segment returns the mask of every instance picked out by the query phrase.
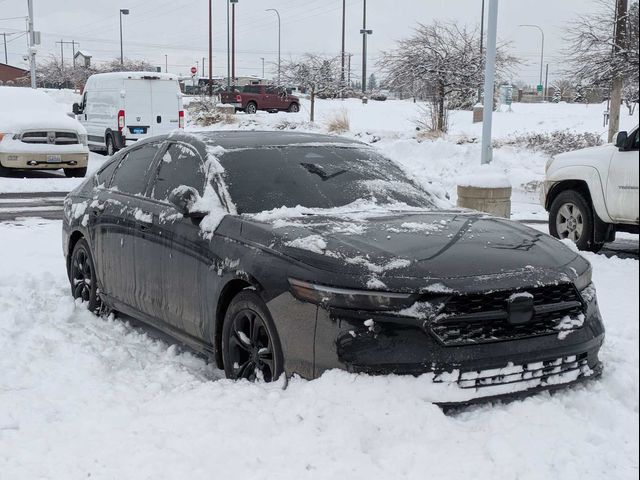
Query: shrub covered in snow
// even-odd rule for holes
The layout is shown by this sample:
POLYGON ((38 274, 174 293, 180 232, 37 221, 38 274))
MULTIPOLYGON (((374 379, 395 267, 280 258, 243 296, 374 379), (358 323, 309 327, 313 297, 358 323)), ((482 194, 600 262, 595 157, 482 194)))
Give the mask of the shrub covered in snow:
POLYGON ((539 133, 527 133, 514 136, 508 139, 494 142, 494 148, 506 146, 511 146, 524 148, 535 151, 539 151, 551 156, 566 152, 595 146, 599 146, 603 144, 600 134, 589 132, 579 132, 568 130, 539 133))
POLYGON ((211 97, 203 95, 192 100, 186 108, 189 113, 192 123, 199 126, 208 126, 221 123, 229 124, 234 122, 233 115, 222 113, 217 107, 217 101, 216 97, 211 97))

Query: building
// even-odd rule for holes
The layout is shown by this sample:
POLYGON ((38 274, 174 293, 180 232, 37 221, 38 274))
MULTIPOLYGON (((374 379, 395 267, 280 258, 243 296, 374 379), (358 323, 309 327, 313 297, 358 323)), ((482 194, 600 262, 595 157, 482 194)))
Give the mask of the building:
POLYGON ((87 52, 82 50, 79 50, 75 53, 74 57, 75 63, 76 66, 83 67, 87 68, 91 66, 91 61, 92 55, 87 52))
POLYGON ((18 79, 22 79, 29 76, 29 71, 16 67, 11 66, 0 62, 0 85, 15 84, 18 79))

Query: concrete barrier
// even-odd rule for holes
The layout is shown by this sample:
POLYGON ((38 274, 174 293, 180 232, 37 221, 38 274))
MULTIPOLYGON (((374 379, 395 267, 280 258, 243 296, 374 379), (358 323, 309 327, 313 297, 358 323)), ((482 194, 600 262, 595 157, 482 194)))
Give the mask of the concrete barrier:
POLYGON ((221 105, 216 105, 215 109, 216 113, 219 113, 225 115, 233 115, 237 112, 236 111, 235 107, 233 105, 229 105, 219 104, 221 105))
POLYGON ((512 187, 496 188, 465 186, 458 186, 457 190, 458 194, 458 206, 462 208, 467 208, 487 213, 488 214, 509 219, 511 215, 511 203, 512 187))

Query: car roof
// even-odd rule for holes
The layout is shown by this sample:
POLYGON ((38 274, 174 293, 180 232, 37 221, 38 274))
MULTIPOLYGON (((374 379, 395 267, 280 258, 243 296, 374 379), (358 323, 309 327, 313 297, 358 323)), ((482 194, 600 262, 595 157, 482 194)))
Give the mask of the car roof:
POLYGON ((204 131, 200 132, 185 132, 186 137, 191 134, 207 144, 219 146, 225 149, 231 150, 236 149, 297 146, 320 146, 349 147, 366 146, 366 144, 350 139, 337 136, 323 134, 299 132, 265 131, 204 131))

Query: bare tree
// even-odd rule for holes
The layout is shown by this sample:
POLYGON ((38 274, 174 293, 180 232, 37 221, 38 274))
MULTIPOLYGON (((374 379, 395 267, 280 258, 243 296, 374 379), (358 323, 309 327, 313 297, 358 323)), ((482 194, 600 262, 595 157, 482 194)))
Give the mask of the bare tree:
MULTIPOLYGON (((478 30, 460 26, 455 23, 437 21, 429 25, 419 24, 412 36, 398 42, 396 48, 382 53, 379 65, 388 77, 384 80, 391 88, 411 91, 432 101, 435 123, 431 129, 442 132, 446 129, 446 111, 453 106, 457 108, 470 108, 476 100, 475 95, 484 80, 484 58, 479 49, 480 39, 478 30)), ((510 68, 518 61, 506 52, 506 44, 501 44, 498 48, 496 67, 498 82, 510 68)))
POLYGON ((553 97, 553 101, 557 103, 561 101, 572 101, 575 90, 575 82, 569 79, 563 78, 557 80, 552 83, 551 88, 554 92, 553 97))
POLYGON ((614 112, 619 111, 621 91, 637 91, 639 86, 639 76, 640 60, 638 40, 639 36, 639 8, 638 1, 633 1, 628 9, 626 0, 599 0, 599 10, 593 14, 579 16, 569 27, 566 32, 567 48, 565 53, 567 73, 581 81, 584 86, 612 89, 612 113, 610 131, 610 139, 615 133, 619 118, 614 112))
POLYGON ((315 101, 317 96, 329 93, 338 95, 343 87, 341 80, 341 58, 310 54, 308 53, 303 56, 300 60, 287 62, 283 63, 281 70, 281 76, 284 83, 304 88, 309 91, 311 104, 310 115, 310 121, 315 121, 315 101))

